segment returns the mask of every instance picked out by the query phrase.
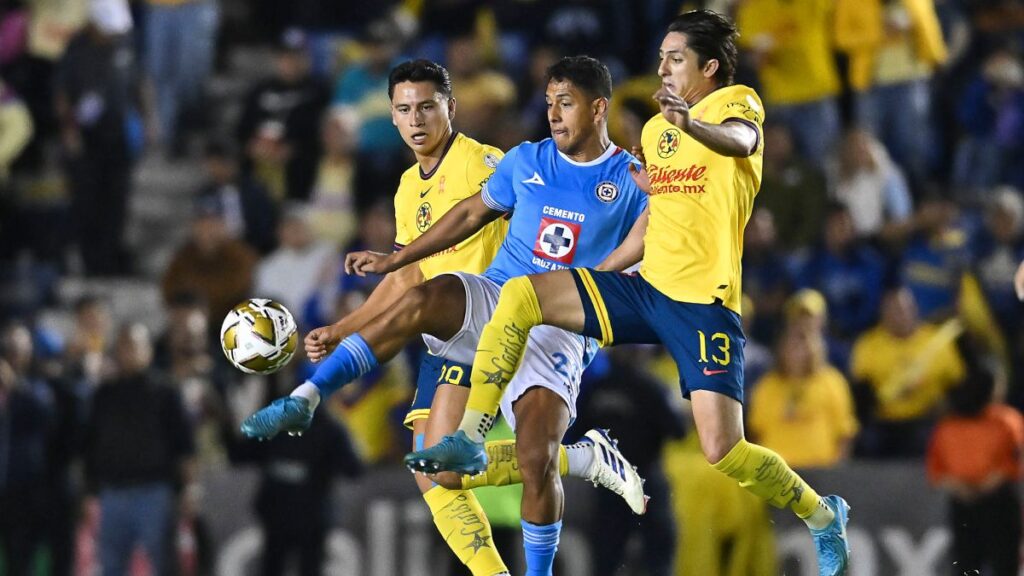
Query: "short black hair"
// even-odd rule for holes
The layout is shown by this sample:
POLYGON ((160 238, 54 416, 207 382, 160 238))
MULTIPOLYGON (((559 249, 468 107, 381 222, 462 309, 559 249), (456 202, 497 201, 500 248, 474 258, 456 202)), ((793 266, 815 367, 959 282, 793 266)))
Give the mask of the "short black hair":
POLYGON ((450 98, 452 94, 452 84, 448 70, 438 63, 424 59, 418 59, 401 63, 391 70, 388 81, 388 91, 389 99, 393 97, 394 87, 400 82, 431 82, 435 84, 437 91, 450 98))
POLYGON ((683 13, 673 19, 668 27, 667 32, 675 32, 687 35, 687 46, 699 56, 698 64, 701 68, 712 59, 718 60, 719 67, 714 76, 722 86, 733 84, 738 56, 736 39, 739 35, 735 26, 725 17, 711 10, 701 9, 683 13))
POLYGON ((556 81, 568 81, 582 91, 591 96, 610 99, 612 95, 612 79, 608 68, 600 61, 592 57, 583 55, 562 58, 547 69, 546 74, 547 82, 556 81))
POLYGON ((995 376, 990 369, 979 368, 969 371, 965 379, 948 393, 949 404, 952 411, 959 416, 968 417, 976 416, 992 402, 995 386, 995 376))

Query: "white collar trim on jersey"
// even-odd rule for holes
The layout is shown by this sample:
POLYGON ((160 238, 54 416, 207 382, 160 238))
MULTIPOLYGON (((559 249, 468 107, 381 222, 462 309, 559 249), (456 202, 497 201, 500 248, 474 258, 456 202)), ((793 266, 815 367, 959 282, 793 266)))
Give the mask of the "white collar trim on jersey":
POLYGON ((614 155, 618 148, 612 141, 601 155, 593 160, 586 162, 578 162, 571 159, 560 151, 558 151, 558 155, 563 159, 573 165, 583 167, 595 166, 604 162, 613 155, 614 155))

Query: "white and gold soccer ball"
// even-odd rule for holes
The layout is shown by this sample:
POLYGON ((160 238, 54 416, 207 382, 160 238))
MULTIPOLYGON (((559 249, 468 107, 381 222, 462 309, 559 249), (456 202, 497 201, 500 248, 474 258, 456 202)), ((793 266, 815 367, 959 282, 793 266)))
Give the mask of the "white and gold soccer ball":
POLYGON ((292 314, 281 304, 271 299, 253 298, 240 303, 229 312, 223 321, 220 334, 222 349, 226 357, 235 367, 249 374, 272 374, 286 365, 293 355, 297 345, 297 327, 292 314))

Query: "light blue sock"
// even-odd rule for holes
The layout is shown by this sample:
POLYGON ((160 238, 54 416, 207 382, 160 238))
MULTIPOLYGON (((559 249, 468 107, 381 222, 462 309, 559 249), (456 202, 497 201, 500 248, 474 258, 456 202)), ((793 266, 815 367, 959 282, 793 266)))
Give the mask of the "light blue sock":
POLYGON ((558 546, 562 521, 560 520, 552 524, 544 525, 535 525, 521 519, 527 571, 525 576, 552 576, 553 565, 558 546))
POLYGON ((355 333, 345 338, 329 356, 321 362, 314 373, 309 379, 319 390, 322 398, 326 398, 346 384, 367 373, 378 366, 378 361, 367 343, 359 334, 355 333))

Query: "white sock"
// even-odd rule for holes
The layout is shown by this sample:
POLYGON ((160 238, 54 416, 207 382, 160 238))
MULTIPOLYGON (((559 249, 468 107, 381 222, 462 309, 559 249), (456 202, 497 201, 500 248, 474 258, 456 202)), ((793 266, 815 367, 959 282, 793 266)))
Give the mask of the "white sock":
POLYGON ((311 410, 315 410, 320 402, 321 399, 318 386, 307 380, 292 391, 291 396, 300 397, 306 399, 309 403, 311 410))
POLYGON ((586 479, 589 470, 593 462, 594 455, 593 444, 589 442, 582 442, 566 446, 566 451, 568 463, 568 475, 571 476, 586 479))
POLYGON ((485 436, 494 424, 495 416, 474 409, 466 408, 459 427, 467 436, 471 441, 481 444, 485 442, 485 436))
POLYGON ((831 524, 835 517, 834 513, 824 502, 824 500, 819 498, 819 504, 811 516, 803 519, 809 528, 816 530, 820 530, 825 528, 831 524))

